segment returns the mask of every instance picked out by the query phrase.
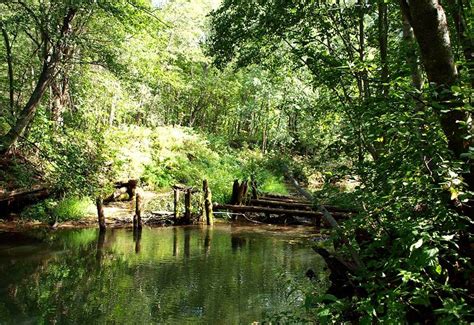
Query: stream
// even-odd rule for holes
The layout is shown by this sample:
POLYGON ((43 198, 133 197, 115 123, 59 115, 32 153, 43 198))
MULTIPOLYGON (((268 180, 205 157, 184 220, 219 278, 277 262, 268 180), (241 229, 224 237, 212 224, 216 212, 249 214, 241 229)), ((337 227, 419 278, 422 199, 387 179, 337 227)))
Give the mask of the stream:
POLYGON ((305 275, 308 269, 314 270, 318 284, 327 277, 323 260, 311 250, 311 238, 317 236, 311 228, 303 227, 217 225, 211 228, 195 227, 146 228, 140 233, 135 233, 130 229, 111 229, 101 236, 96 229, 31 230, 25 233, 0 232, 0 324, 39 323, 65 323, 88 324, 119 323, 123 324, 174 323, 248 324, 257 321, 274 320, 283 313, 291 313, 304 303, 305 291, 311 290, 311 282, 305 275))

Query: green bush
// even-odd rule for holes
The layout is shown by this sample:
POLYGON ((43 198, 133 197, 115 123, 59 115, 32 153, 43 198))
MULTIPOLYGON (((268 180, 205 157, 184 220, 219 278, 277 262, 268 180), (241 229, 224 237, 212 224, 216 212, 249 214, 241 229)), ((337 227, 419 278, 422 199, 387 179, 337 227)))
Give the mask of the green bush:
POLYGON ((58 201, 49 199, 28 208, 23 211, 21 215, 24 219, 31 220, 35 220, 43 222, 50 222, 59 221, 59 222, 71 220, 78 220, 86 216, 94 213, 94 206, 92 200, 86 197, 78 198, 80 197, 68 197, 58 201))
POLYGON ((288 190, 285 184, 284 180, 282 176, 278 177, 273 175, 269 175, 267 174, 262 185, 260 186, 260 190, 264 192, 272 193, 277 194, 284 194, 284 195, 288 194, 288 190))
POLYGON ((284 183, 281 170, 282 162, 273 158, 266 158, 259 150, 239 149, 230 149, 215 137, 210 139, 191 130, 183 128, 159 128, 151 145, 153 149, 151 162, 144 166, 143 173, 140 178, 144 183, 155 189, 167 188, 175 184, 180 183, 198 188, 202 186, 202 179, 208 179, 213 196, 213 200, 219 202, 225 202, 230 199, 233 181, 237 179, 241 180, 248 179, 253 176, 257 181, 261 190, 270 192, 286 194, 287 190, 284 183))

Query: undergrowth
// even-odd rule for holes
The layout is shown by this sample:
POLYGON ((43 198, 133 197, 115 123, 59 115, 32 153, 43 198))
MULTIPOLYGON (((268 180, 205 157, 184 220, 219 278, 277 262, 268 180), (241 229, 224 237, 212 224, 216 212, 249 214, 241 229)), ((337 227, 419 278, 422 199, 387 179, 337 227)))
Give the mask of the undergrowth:
POLYGON ((78 220, 84 217, 95 213, 95 207, 91 199, 87 197, 67 197, 60 200, 48 199, 40 203, 25 209, 21 215, 24 219, 31 220, 37 220, 37 221, 54 223, 55 221, 59 222, 71 220, 78 220))
POLYGON ((52 158, 51 167, 45 177, 56 184, 56 192, 67 197, 59 201, 49 199, 27 209, 21 214, 23 218, 44 221, 59 220, 57 221, 76 220, 90 213, 91 198, 98 194, 107 195, 111 193, 113 181, 136 179, 140 181, 140 186, 149 190, 163 192, 177 183, 201 189, 203 179, 208 179, 214 202, 229 202, 231 194, 233 181, 237 179, 242 180, 254 178, 257 182, 260 191, 282 194, 288 194, 284 180, 281 158, 271 153, 264 154, 258 150, 246 148, 232 149, 220 140, 213 139, 209 141, 207 137, 188 128, 174 127, 159 127, 155 129, 140 127, 111 128, 105 135, 104 139, 100 141, 100 149, 97 155, 92 155, 88 148, 72 146, 64 147, 59 146, 49 148, 48 156, 52 158), (76 168, 73 173, 65 167, 67 159, 74 159, 76 168), (58 164, 54 159, 61 159, 58 164), (99 156, 99 162, 94 161, 99 156), (87 154, 81 152, 85 150, 87 154))

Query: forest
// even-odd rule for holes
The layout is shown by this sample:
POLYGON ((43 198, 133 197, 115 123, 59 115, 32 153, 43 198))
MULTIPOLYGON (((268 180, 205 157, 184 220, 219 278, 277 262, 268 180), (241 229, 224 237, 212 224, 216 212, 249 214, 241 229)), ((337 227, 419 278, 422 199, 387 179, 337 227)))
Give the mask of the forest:
POLYGON ((122 313, 132 286, 135 295, 130 306, 139 323, 207 322, 244 323, 258 322, 293 323, 391 323, 468 324, 474 321, 473 233, 474 227, 474 127, 473 116, 474 54, 474 7, 470 0, 270 0, 0 0, 0 270, 11 275, 0 282, 0 323, 35 322, 131 322, 122 313), (159 219, 171 229, 148 229, 133 234, 134 250, 143 260, 128 255, 127 233, 116 232, 111 220, 126 228, 134 212, 140 219, 142 199, 145 218, 174 209, 174 217, 159 219), (41 263, 18 248, 26 233, 36 233, 27 243, 48 251, 41 263), (222 290, 234 290, 234 281, 241 281, 237 306, 213 286, 211 275, 222 281, 222 290), (300 233, 303 216, 316 218, 317 239, 300 233), (284 228, 291 221, 300 225, 285 236, 262 224, 275 223, 284 228), (95 232, 103 203, 107 220, 107 235, 95 232), (88 301, 82 314, 76 308, 85 302, 72 294, 82 283, 88 283, 80 292, 88 301), (221 228, 234 222, 238 214, 250 225, 232 227, 231 235, 221 228), (160 258, 171 263, 155 277, 152 267, 160 258), (185 193, 185 217, 179 221, 179 191, 185 193), (274 297, 261 301, 249 294, 255 288, 274 297), (193 266, 172 260, 182 255, 186 258, 200 256, 193 266), (178 224, 206 221, 210 228, 189 228, 178 224), (271 286, 269 276, 286 285, 284 294, 271 286), (111 293, 107 307, 98 303, 103 292, 111 293), (199 289, 196 293, 184 285, 195 280, 199 289), (293 276, 282 279, 279 266, 293 276), (67 256, 58 255, 59 248, 73 252, 67 256), (115 209, 127 215, 123 218, 113 215, 115 209), (117 289, 107 283, 119 278, 117 289), (177 247, 183 241, 184 255, 177 247), (98 290, 92 298, 86 291, 98 290), (214 273, 220 266, 225 274, 214 273), (185 296, 188 289, 196 296, 185 296))

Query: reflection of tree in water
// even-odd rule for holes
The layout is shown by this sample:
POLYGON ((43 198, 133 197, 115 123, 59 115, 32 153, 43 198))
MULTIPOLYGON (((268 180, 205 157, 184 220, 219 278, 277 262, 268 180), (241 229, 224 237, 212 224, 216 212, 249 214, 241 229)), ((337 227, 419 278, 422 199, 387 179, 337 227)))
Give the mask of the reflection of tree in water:
MULTIPOLYGON (((73 321, 77 323, 155 323, 178 322, 183 319, 213 323, 237 323, 258 320, 264 310, 282 309, 284 296, 276 293, 280 288, 274 266, 283 260, 283 244, 264 237, 250 237, 207 228, 178 228, 155 230, 144 229, 142 235, 135 234, 133 242, 128 230, 107 231, 105 236, 94 229, 76 233, 79 239, 67 234, 52 241, 55 245, 59 243, 60 251, 67 247, 64 253, 50 255, 46 258, 13 265, 9 272, 21 274, 21 277, 10 277, 7 282, 13 286, 12 296, 6 297, 0 293, 0 323, 26 321, 34 318, 33 322, 62 323, 73 321), (249 246, 251 240, 253 249, 241 250, 239 259, 232 256, 236 249, 249 246), (184 247, 184 257, 193 257, 185 260, 176 257, 179 247, 184 247), (137 250, 137 242, 140 254, 134 254, 137 250)), ((295 258, 294 248, 290 247, 285 252, 290 253, 285 269, 305 273, 312 260, 295 258)))
POLYGON ((204 252, 207 257, 210 253, 211 247, 211 242, 210 227, 206 227, 205 233, 204 246, 204 252))
POLYGON ((134 228, 133 231, 133 240, 135 244, 135 253, 138 254, 140 253, 141 247, 141 246, 142 228, 134 228))
POLYGON ((102 259, 104 246, 105 240, 106 231, 102 229, 100 229, 99 232, 97 243, 96 260, 100 262, 101 262, 102 259))
POLYGON ((184 228, 184 254, 187 259, 190 255, 190 247, 191 229, 189 228, 184 228))
POLYGON ((177 228, 175 227, 173 227, 173 256, 177 256, 178 252, 177 234, 177 228))
POLYGON ((247 238, 243 237, 239 236, 241 235, 233 234, 232 232, 231 237, 231 244, 232 250, 234 253, 239 249, 244 247, 247 243, 247 238))

